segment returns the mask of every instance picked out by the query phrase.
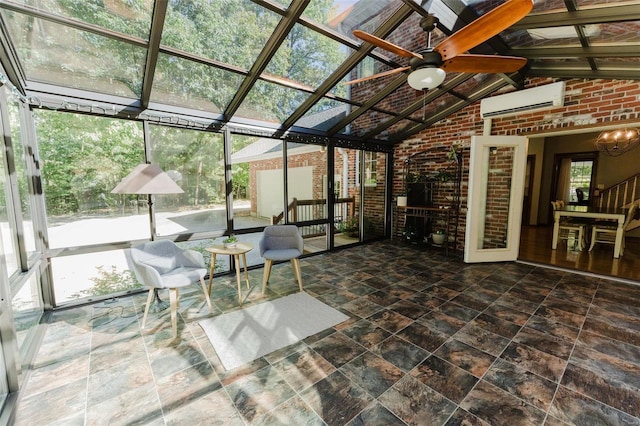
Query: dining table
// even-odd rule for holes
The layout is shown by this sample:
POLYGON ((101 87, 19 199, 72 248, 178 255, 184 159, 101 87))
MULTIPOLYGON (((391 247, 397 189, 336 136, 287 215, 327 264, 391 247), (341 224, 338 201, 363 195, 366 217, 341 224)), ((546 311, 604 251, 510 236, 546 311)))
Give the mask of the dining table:
POLYGON ((617 208, 579 205, 567 205, 554 211, 554 222, 552 244, 552 249, 556 250, 558 242, 559 226, 562 217, 585 218, 596 220, 604 220, 617 221, 618 224, 616 232, 613 257, 619 259, 624 236, 625 226, 625 221, 627 212, 627 208, 617 208))

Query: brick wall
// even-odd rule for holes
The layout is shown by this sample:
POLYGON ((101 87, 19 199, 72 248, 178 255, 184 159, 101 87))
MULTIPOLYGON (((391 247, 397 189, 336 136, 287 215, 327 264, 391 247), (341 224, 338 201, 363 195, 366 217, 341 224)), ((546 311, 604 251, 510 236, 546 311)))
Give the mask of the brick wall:
MULTIPOLYGON (((595 80, 574 79, 566 81, 565 106, 536 112, 524 113, 516 116, 492 119, 492 135, 520 135, 529 136, 556 131, 596 129, 600 126, 640 120, 640 83, 633 80, 595 80)), ((402 190, 402 172, 404 161, 411 154, 427 149, 448 149, 453 143, 468 147, 472 136, 483 134, 483 121, 479 115, 480 102, 476 102, 396 146, 393 176, 393 191, 395 195, 402 190)), ((461 213, 461 228, 459 235, 464 235, 466 208, 467 183, 463 181, 462 189, 463 209, 461 213)), ((536 78, 526 80, 525 87, 529 88, 558 81, 554 79, 536 78)), ((468 158, 465 158, 464 170, 468 171, 468 158)), ((415 98, 407 98, 407 105, 415 98)), ((468 179, 468 172, 463 175, 468 179)))

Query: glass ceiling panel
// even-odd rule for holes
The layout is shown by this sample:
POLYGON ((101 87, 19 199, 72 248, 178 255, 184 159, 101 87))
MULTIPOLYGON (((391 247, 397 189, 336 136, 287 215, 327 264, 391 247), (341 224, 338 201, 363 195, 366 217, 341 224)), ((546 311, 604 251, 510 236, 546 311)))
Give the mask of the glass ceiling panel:
POLYGON ((373 110, 369 110, 350 123, 348 127, 342 130, 338 133, 344 134, 361 136, 383 122, 387 121, 394 116, 373 110))
MULTIPOLYGON (((572 26, 564 26, 560 27, 538 28, 533 29, 516 31, 507 31, 503 33, 505 42, 512 47, 523 47, 546 46, 546 47, 559 46, 577 47, 581 46, 576 29, 572 26)), ((582 27, 585 35, 589 38, 596 36, 600 33, 600 25, 584 25, 582 27)))
POLYGON ((20 3, 44 12, 78 20, 83 22, 126 34, 139 37, 148 41, 153 7, 153 1, 147 0, 107 0, 99 1, 77 0, 13 0, 14 3, 20 3))
POLYGON ((348 47, 296 23, 266 68, 266 73, 286 78, 316 88, 333 73, 338 66, 346 59, 350 52, 348 47))
POLYGON ((373 75, 381 72, 390 70, 391 68, 385 64, 370 57, 365 57, 337 84, 329 92, 335 95, 353 100, 357 102, 364 102, 376 93, 376 91, 383 87, 394 78, 398 76, 386 77, 381 78, 351 85, 346 85, 343 83, 353 80, 373 75))
POLYGON ((254 62, 281 18, 280 16, 263 8, 248 0, 217 0, 215 1, 172 1, 169 5, 162 37, 162 44, 194 54, 244 68, 248 70, 254 62))
POLYGON ((495 74, 476 74, 476 75, 455 87, 454 90, 464 96, 469 97, 473 96, 477 91, 482 89, 487 86, 501 79, 499 75, 495 74))
POLYGON ((460 100, 449 93, 445 93, 445 94, 426 104, 418 110, 411 115, 411 119, 412 118, 419 121, 432 119, 431 118, 435 115, 446 108, 449 105, 460 100))
POLYGON ((143 72, 146 56, 146 49, 90 33, 63 26, 49 21, 3 10, 2 15, 6 23, 24 69, 28 80, 36 81, 109 94, 136 98, 140 96, 143 72))
POLYGON ((150 101, 217 113, 222 113, 231 100, 244 78, 243 75, 172 56, 164 54, 159 54, 150 101))
POLYGON ((236 115, 240 117, 280 124, 294 112, 309 95, 309 93, 289 88, 276 84, 258 80, 240 106, 236 115))
POLYGON ((597 43, 612 43, 616 44, 631 43, 636 43, 640 41, 640 21, 625 21, 627 22, 610 23, 606 23, 598 25, 599 29, 598 33, 592 35, 589 39, 594 46, 597 43))
POLYGON ((340 121, 351 111, 351 107, 349 104, 328 98, 323 98, 318 102, 302 117, 296 122, 294 126, 305 128, 327 131, 340 121))
POLYGON ((369 0, 365 1, 355 0, 335 0, 331 1, 319 1, 311 2, 302 15, 316 22, 327 26, 339 33, 353 38, 352 29, 358 28, 368 32, 373 32, 383 22, 384 18, 389 12, 397 9, 401 3, 396 0, 369 0))
POLYGON ((397 133, 402 131, 410 126, 415 126, 421 124, 414 121, 406 119, 403 119, 389 128, 385 130, 379 134, 374 136, 378 139, 387 140, 393 135, 397 133))

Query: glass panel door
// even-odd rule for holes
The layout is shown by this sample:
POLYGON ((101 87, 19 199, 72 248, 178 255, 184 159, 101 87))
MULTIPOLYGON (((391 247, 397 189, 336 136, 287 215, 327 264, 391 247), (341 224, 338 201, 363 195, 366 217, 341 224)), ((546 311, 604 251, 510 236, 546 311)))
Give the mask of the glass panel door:
POLYGON ((521 137, 480 136, 482 137, 472 137, 466 235, 465 240, 465 262, 515 261, 518 255, 526 162, 527 138, 521 137))
POLYGON ((363 240, 375 239, 384 236, 385 230, 386 171, 386 166, 387 154, 378 152, 365 151, 362 172, 363 191, 362 236, 363 240))
POLYGON ((334 202, 334 222, 333 226, 335 247, 355 243, 360 241, 360 223, 359 219, 360 203, 360 151, 346 148, 334 148, 334 192, 333 196, 334 202))

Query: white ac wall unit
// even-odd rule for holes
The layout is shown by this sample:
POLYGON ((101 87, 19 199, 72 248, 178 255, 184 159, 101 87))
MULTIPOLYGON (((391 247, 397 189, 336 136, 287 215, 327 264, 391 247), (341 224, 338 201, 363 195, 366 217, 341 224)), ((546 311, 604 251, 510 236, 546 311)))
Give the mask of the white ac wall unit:
POLYGON ((550 84, 496 96, 485 98, 481 100, 480 110, 481 118, 488 118, 512 115, 525 111, 530 111, 561 106, 564 106, 565 82, 558 82, 550 84))

